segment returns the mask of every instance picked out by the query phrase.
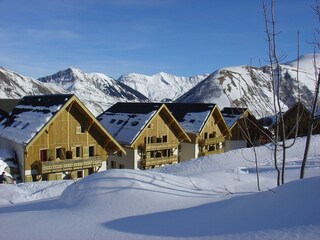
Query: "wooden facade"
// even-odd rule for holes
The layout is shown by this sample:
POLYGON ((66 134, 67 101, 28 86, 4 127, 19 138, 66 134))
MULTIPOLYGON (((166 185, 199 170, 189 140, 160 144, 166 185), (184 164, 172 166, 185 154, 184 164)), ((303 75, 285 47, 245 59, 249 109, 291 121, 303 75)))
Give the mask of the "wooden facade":
POLYGON ((231 150, 239 148, 257 146, 268 143, 272 138, 272 133, 268 130, 263 127, 250 111, 246 108, 234 108, 228 107, 221 110, 222 114, 226 121, 231 132, 231 134, 227 140, 227 149, 231 150))
MULTIPOLYGON (((23 154, 17 154, 20 167, 20 171, 24 181, 55 180, 69 178, 81 178, 100 170, 106 169, 106 162, 109 152, 113 153, 118 151, 123 152, 125 151, 100 124, 95 118, 74 95, 46 95, 29 97, 27 102, 38 101, 40 102, 36 104, 35 109, 40 109, 41 101, 47 109, 50 101, 54 104, 59 104, 59 100, 64 99, 60 109, 49 119, 45 123, 40 130, 34 129, 35 135, 25 144, 18 144, 23 150, 23 154)), ((25 104, 22 100, 21 105, 25 104)))
MULTIPOLYGON (((311 117, 311 112, 300 102, 295 103, 290 109, 283 113, 284 125, 284 129, 285 133, 283 135, 282 123, 281 119, 278 119, 278 123, 274 123, 270 128, 274 133, 276 130, 276 126, 278 126, 279 130, 279 136, 282 141, 283 137, 286 139, 294 138, 295 136, 299 137, 306 136, 308 132, 308 123, 311 117)), ((320 132, 320 121, 315 119, 314 123, 313 134, 319 134, 320 132)))
POLYGON ((230 134, 229 130, 223 118, 217 105, 213 104, 208 104, 174 103, 166 104, 171 112, 187 133, 191 140, 191 142, 181 143, 179 157, 180 155, 179 161, 181 162, 192 159, 213 154, 223 153, 225 150, 225 140, 230 134))
POLYGON ((152 103, 117 103, 103 114, 98 117, 98 119, 107 130, 116 133, 112 135, 122 144, 128 155, 116 155, 110 156, 108 163, 108 168, 148 169, 169 164, 177 163, 179 158, 178 153, 179 145, 181 141, 190 141, 187 135, 168 110, 164 104, 152 103), (110 122, 118 115, 122 115, 127 113, 129 121, 124 121, 124 126, 116 130, 111 129, 118 123, 110 124, 110 122), (134 137, 121 142, 117 135, 121 129, 124 131, 135 131, 134 137), (140 125, 137 124, 137 129, 133 126, 136 121, 144 121, 141 118, 147 118, 148 119, 144 124, 140 125), (129 117, 136 114, 136 118, 129 117), (130 125, 132 128, 125 128, 130 125), (144 116, 140 118, 139 116, 144 116))

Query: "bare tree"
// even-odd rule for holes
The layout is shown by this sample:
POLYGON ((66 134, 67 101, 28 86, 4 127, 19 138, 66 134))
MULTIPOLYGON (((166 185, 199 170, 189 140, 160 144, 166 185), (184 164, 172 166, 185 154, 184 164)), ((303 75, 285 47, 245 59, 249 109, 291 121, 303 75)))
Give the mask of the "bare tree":
MULTIPOLYGON (((275 1, 271 0, 270 5, 271 6, 270 13, 270 18, 264 0, 262 2, 265 20, 265 31, 267 36, 268 50, 268 58, 270 66, 270 78, 272 83, 273 91, 273 98, 275 121, 276 122, 274 132, 274 165, 277 172, 277 185, 284 184, 285 180, 286 156, 286 150, 294 145, 296 137, 297 138, 300 119, 301 118, 299 108, 296 116, 296 125, 294 129, 295 133, 294 137, 294 141, 290 144, 286 142, 287 139, 290 134, 286 135, 286 125, 282 109, 283 107, 280 99, 282 79, 282 69, 280 63, 284 58, 284 56, 278 56, 277 43, 277 37, 278 33, 276 30, 275 5, 275 1), (278 154, 281 150, 282 155, 282 159, 281 171, 278 162, 278 154)), ((299 78, 299 45, 298 48, 298 59, 297 74, 298 90, 300 93, 299 78)), ((298 37, 299 39, 299 32, 298 37)))
MULTIPOLYGON (((313 129, 315 122, 317 119, 316 113, 318 100, 319 91, 320 77, 320 72, 318 71, 317 64, 315 56, 315 50, 314 52, 314 59, 315 79, 315 93, 312 106, 311 109, 310 117, 308 119, 308 129, 305 147, 304 154, 300 171, 300 179, 304 178, 305 171, 305 167, 307 162, 308 154, 310 146, 311 138, 313 129)), ((318 21, 320 24, 320 9, 319 2, 315 0, 315 5, 314 9, 317 17, 318 17, 318 21)), ((314 43, 313 41, 314 46, 319 48, 320 50, 320 42, 317 35, 316 34, 320 35, 320 31, 318 28, 314 37, 314 43)))
POLYGON ((316 78, 315 94, 312 106, 310 115, 308 119, 308 130, 307 134, 305 147, 304 154, 300 171, 300 179, 303 179, 304 177, 305 172, 305 168, 307 161, 310 145, 312 134, 314 124, 317 119, 315 115, 317 107, 317 104, 319 92, 320 74, 320 73, 318 73, 316 65, 316 61, 314 61, 315 72, 316 78))

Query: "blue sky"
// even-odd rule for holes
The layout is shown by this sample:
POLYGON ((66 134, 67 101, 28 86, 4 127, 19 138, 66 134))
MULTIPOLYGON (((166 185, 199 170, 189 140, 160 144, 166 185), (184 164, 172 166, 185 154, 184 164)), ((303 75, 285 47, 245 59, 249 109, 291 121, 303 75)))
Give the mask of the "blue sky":
MULTIPOLYGON (((131 72, 150 75, 160 72, 165 72, 180 76, 189 76, 213 72, 219 68, 238 65, 250 65, 258 66, 267 64, 267 47, 264 18, 261 0, 85 0, 0 0, 0 66, 27 76, 36 78, 53 74, 58 71, 70 67, 76 67, 85 72, 100 72, 115 78, 131 72)), ((316 0, 276 0, 276 14, 278 34, 278 53, 286 56, 285 61, 295 60, 297 53, 297 32, 300 31, 300 54, 313 53, 313 46, 307 42, 312 42, 314 31, 320 25, 312 8, 316 0)), ((268 7, 270 0, 265 0, 268 7)))

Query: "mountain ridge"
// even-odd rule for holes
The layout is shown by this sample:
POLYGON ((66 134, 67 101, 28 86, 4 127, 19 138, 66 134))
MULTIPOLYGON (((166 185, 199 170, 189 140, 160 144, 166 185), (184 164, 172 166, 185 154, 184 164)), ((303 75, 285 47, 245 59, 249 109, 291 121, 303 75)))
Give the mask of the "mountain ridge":
MULTIPOLYGON (((98 115, 118 101, 124 102, 128 101, 145 102, 151 101, 162 102, 173 102, 216 103, 220 108, 227 107, 247 107, 258 117, 276 114, 273 105, 274 97, 270 66, 257 67, 242 65, 218 69, 210 74, 206 74, 187 77, 180 77, 168 73, 160 72, 151 76, 135 73, 123 75, 116 80, 102 73, 85 73, 76 68, 69 68, 59 71, 52 75, 42 77, 37 80, 0 67, 0 78, 4 84, 0 85, 0 98, 20 98, 25 95, 60 93, 74 93, 80 98, 94 115, 98 115)), ((302 56, 297 60, 289 61, 280 65, 281 82, 280 91, 280 100, 284 111, 300 99, 308 108, 314 96, 314 83, 315 79, 314 58, 317 64, 320 62, 320 55, 307 54, 302 56), (299 73, 299 83, 297 79, 297 73, 299 73), (298 63, 299 67, 297 72, 298 63)))

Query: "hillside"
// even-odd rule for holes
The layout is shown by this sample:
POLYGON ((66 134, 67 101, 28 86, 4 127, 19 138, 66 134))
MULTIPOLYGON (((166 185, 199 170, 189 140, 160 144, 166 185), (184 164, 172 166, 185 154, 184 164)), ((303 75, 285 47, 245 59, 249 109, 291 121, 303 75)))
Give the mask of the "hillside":
MULTIPOLYGON (((214 102, 221 108, 230 106, 239 107, 248 107, 256 116, 261 117, 274 114, 273 107, 273 90, 270 74, 270 68, 267 66, 263 67, 241 66, 234 67, 227 67, 216 71, 209 76, 196 86, 174 101, 177 102, 188 102, 207 103, 214 102)), ((280 88, 280 99, 285 110, 293 105, 298 99, 299 95, 304 104, 309 108, 314 96, 315 77, 314 70, 314 63, 313 55, 303 55, 299 61, 299 74, 297 78, 297 61, 294 61, 282 64, 280 70, 282 81, 280 88), (299 91, 297 79, 299 79, 300 89, 300 93, 299 91)), ((316 61, 320 63, 320 55, 316 55, 316 61)))
POLYGON ((51 84, 47 84, 40 82, 33 78, 24 76, 4 68, 0 67, 0 82, 1 80, 0 89, 0 98, 20 98, 26 95, 50 94, 59 93, 64 93, 65 91, 61 88, 57 86, 51 84))

